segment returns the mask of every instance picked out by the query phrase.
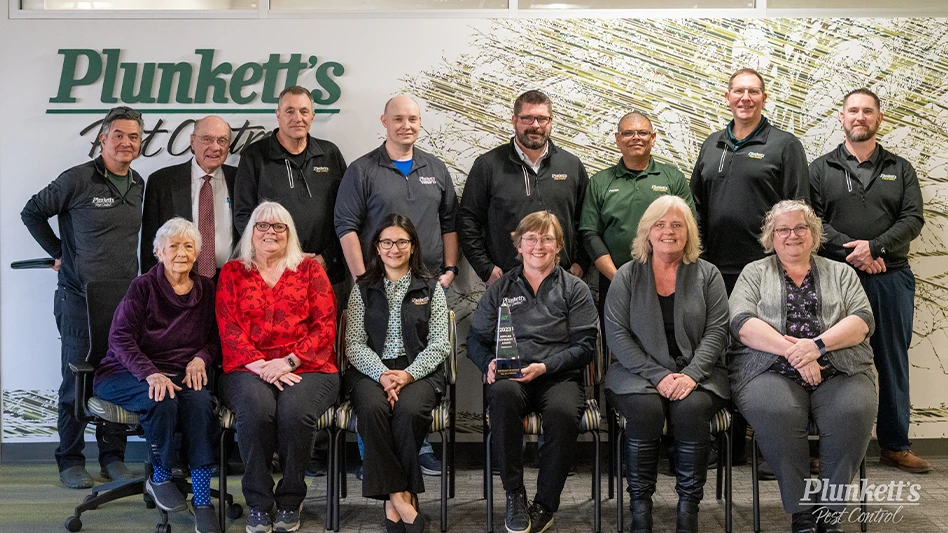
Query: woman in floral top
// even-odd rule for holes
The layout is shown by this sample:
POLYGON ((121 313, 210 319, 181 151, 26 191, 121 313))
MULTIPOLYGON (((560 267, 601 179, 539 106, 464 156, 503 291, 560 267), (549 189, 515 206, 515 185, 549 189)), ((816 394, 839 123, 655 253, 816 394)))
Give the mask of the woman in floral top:
POLYGON ((840 512, 846 503, 836 500, 820 501, 805 491, 805 480, 810 478, 807 430, 810 419, 817 425, 820 436, 821 477, 836 487, 851 483, 867 448, 878 402, 872 372, 873 355, 868 341, 875 325, 869 303, 854 269, 847 264, 814 256, 824 238, 822 222, 803 201, 789 200, 777 203, 766 216, 760 240, 765 250, 776 254, 748 265, 742 272, 730 297, 732 343, 729 362, 732 396, 738 408, 754 428, 764 457, 774 468, 785 510, 792 515, 793 533, 816 533, 818 517, 821 532, 841 531, 832 512, 840 512))
POLYGON ((448 353, 448 314, 444 292, 424 266, 417 233, 409 218, 392 213, 384 218, 372 239, 375 251, 368 259, 366 271, 358 280, 349 300, 346 336, 346 354, 354 368, 346 372, 346 383, 358 420, 358 431, 365 444, 363 497, 385 500, 385 525, 388 532, 424 531, 424 517, 418 512, 416 495, 425 491, 417 453, 431 426, 431 415, 444 391, 445 381, 440 365, 448 353))
POLYGON ((220 331, 224 365, 223 400, 236 413, 238 442, 245 469, 242 486, 248 507, 247 532, 296 531, 299 527, 301 506, 307 490, 304 478, 305 467, 314 443, 316 421, 334 402, 338 395, 339 381, 333 345, 336 332, 336 305, 331 285, 323 268, 315 259, 304 256, 291 216, 279 203, 263 202, 252 213, 245 233, 240 240, 237 258, 225 264, 219 277, 217 299, 217 320, 220 331), (271 464, 274 452, 278 452, 283 477, 274 491, 271 464), (273 518, 269 513, 275 502, 277 510, 273 518))

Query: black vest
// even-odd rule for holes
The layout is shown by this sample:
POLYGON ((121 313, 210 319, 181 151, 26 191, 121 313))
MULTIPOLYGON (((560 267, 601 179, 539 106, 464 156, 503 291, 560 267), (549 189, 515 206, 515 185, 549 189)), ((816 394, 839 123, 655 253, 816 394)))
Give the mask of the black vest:
MULTIPOLYGON (((401 329, 403 342, 409 365, 428 344, 429 324, 431 313, 431 301, 434 290, 442 290, 436 279, 425 280, 412 276, 411 283, 401 306, 401 329)), ((364 325, 368 337, 367 342, 368 347, 381 356, 384 349, 390 315, 388 302, 383 281, 370 285, 360 284, 359 288, 365 308, 364 325)), ((431 376, 442 376, 440 369, 436 369, 431 376)))

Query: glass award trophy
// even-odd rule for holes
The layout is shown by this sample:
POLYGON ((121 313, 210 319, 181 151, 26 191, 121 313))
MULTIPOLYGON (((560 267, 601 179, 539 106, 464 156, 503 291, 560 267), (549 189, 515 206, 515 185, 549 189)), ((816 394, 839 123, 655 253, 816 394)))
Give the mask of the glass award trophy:
POLYGON ((495 351, 495 379, 522 378, 521 361, 519 357, 509 305, 501 305, 498 310, 495 351))

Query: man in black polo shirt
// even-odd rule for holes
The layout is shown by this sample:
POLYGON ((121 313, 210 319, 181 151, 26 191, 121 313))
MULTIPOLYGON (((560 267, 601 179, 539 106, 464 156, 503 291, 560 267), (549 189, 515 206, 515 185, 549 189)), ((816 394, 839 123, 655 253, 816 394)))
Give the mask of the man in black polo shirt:
POLYGON ((820 254, 839 261, 846 261, 856 269, 872 308, 876 327, 870 341, 879 378, 880 395, 876 428, 882 463, 913 473, 923 473, 931 470, 931 463, 913 454, 908 437, 910 410, 908 350, 911 342, 914 311, 915 278, 907 259, 911 241, 918 237, 924 224, 923 201, 916 173, 911 163, 879 146, 876 135, 883 119, 878 96, 867 88, 852 91, 844 97, 840 118, 845 134, 845 141, 834 150, 815 160, 810 166, 811 195, 815 212, 823 219, 827 239, 820 254))
POLYGON ((506 271, 520 264, 510 235, 523 217, 532 212, 547 210, 556 215, 564 231, 565 244, 559 263, 575 276, 581 277, 590 264, 579 233, 580 215, 589 178, 584 166, 576 156, 555 145, 550 140, 553 119, 552 104, 548 96, 537 90, 531 90, 519 95, 514 104, 512 122, 515 134, 511 141, 478 157, 471 168, 462 196, 457 223, 462 250, 477 275, 490 286, 506 271))
MULTIPOLYGON (((787 199, 809 200, 807 161, 802 144, 792 133, 774 127, 762 114, 767 95, 763 78, 756 70, 746 68, 736 71, 730 78, 725 98, 733 118, 725 129, 712 133, 702 145, 690 182, 703 249, 702 256, 720 270, 729 295, 742 270, 749 263, 762 258, 765 254, 758 240, 765 215, 775 203, 787 199)), ((733 453, 736 463, 741 464, 746 460, 746 420, 736 415, 733 426, 735 438, 733 453)), ((774 479, 767 466, 761 469, 765 478, 774 479)))
MULTIPOLYGON (((100 125, 101 156, 94 160, 69 169, 28 201, 21 213, 21 219, 33 237, 55 261, 53 268, 58 274, 54 313, 62 344, 61 362, 62 380, 59 390, 58 421, 57 427, 60 441, 56 454, 61 480, 66 487, 77 489, 93 487, 93 479, 86 469, 83 453, 85 424, 74 417, 75 381, 68 364, 85 361, 89 348, 86 284, 91 281, 124 279, 131 280, 138 274, 138 234, 141 226, 144 179, 129 166, 140 153, 143 125, 140 112, 127 107, 119 107, 111 110, 100 125), (54 233, 48 221, 53 216, 58 216, 59 236, 54 233)), ((132 477, 124 464, 126 441, 123 426, 106 424, 97 426, 96 433, 102 477, 118 480, 132 477)))

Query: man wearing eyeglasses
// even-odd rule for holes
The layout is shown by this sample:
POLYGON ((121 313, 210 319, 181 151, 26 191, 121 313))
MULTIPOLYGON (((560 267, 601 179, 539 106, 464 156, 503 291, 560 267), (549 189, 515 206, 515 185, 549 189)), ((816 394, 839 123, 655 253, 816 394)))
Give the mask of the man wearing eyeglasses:
MULTIPOLYGON (((86 284, 98 280, 132 280, 138 273, 138 235, 141 224, 144 179, 129 166, 139 155, 142 141, 143 121, 139 112, 125 106, 112 109, 101 123, 98 139, 102 154, 92 161, 70 168, 31 198, 21 212, 21 219, 35 240, 55 261, 52 268, 59 273, 53 312, 62 342, 61 360, 62 382, 59 389, 58 422, 59 445, 55 453, 61 480, 66 487, 77 489, 92 487, 93 479, 86 469, 83 452, 85 423, 74 417, 76 387, 69 365, 85 361, 89 348, 86 284), (58 216, 59 236, 55 234, 48 220, 58 216)), ((123 426, 108 424, 96 426, 101 477, 117 480, 130 478, 131 474, 124 465, 126 439, 123 426)))
POLYGON ((141 271, 146 272, 157 264, 153 241, 158 229, 168 220, 177 216, 196 222, 202 238, 202 248, 195 265, 199 274, 213 278, 230 257, 237 236, 230 207, 237 167, 224 164, 229 154, 231 135, 231 128, 225 120, 218 116, 210 115, 195 122, 190 144, 194 156, 190 161, 160 169, 149 176, 145 190, 140 251, 141 271))
MULTIPOLYGON (((807 160, 802 144, 792 133, 776 128, 762 114, 767 95, 763 78, 755 69, 743 68, 731 75, 724 97, 733 118, 724 129, 713 133, 702 144, 690 181, 703 250, 702 256, 720 270, 729 295, 745 265, 766 256, 758 240, 765 214, 779 201, 789 199, 809 200, 807 160)), ((732 449, 735 464, 746 463, 746 439, 737 438, 732 449)), ((733 422, 734 435, 745 435, 747 423, 738 413, 733 422)), ((760 475, 767 479, 775 479, 767 466, 762 466, 760 475)))
POLYGON ((643 213, 655 199, 668 194, 680 196, 694 210, 691 192, 683 175, 676 167, 656 161, 651 155, 657 135, 649 118, 638 112, 631 112, 621 118, 614 138, 622 156, 616 165, 598 172, 591 178, 585 197, 579 229, 582 235, 586 251, 595 262, 599 275, 599 313, 602 320, 603 306, 612 280, 618 268, 631 260, 631 244, 636 235, 639 221, 643 213))
POLYGON ((870 340, 878 373, 880 394, 876 429, 882 463, 914 474, 931 471, 931 463, 913 454, 908 434, 910 423, 910 404, 908 350, 912 340, 915 296, 915 278, 907 259, 911 241, 918 237, 924 224, 923 201, 916 172, 911 163, 885 149, 877 142, 877 132, 883 120, 878 95, 862 87, 845 95, 839 116, 845 135, 845 140, 832 151, 815 160, 809 167, 814 212, 823 219, 827 241, 819 252, 827 257, 848 263, 855 268, 869 299, 875 321, 875 330, 870 340))
POLYGON ((510 237, 520 220, 529 213, 546 210, 552 212, 561 223, 564 233, 565 245, 560 257, 560 264, 575 276, 582 277, 589 264, 589 258, 580 241, 578 229, 584 196, 589 179, 585 168, 578 158, 550 141, 553 120, 552 103, 547 95, 537 90, 530 90, 518 96, 513 107, 512 125, 515 133, 510 142, 493 149, 476 159, 467 178, 458 215, 458 230, 464 254, 478 276, 490 286, 506 271, 518 265, 517 254, 510 237))
POLYGON ((719 268, 729 295, 744 266, 765 256, 758 240, 764 216, 775 203, 787 199, 809 200, 807 161, 802 144, 792 133, 776 128, 762 114, 767 95, 762 76, 754 69, 744 68, 732 74, 724 96, 733 118, 725 129, 712 133, 702 144, 690 181, 703 248, 703 257, 719 268))
POLYGON ((234 186, 233 205, 234 224, 239 234, 244 232, 252 212, 262 200, 279 202, 291 214, 305 255, 315 258, 325 269, 338 301, 349 294, 343 258, 333 227, 333 214, 339 185, 346 170, 346 163, 338 147, 332 142, 316 138, 309 134, 314 118, 313 98, 309 90, 300 86, 289 86, 280 93, 276 113, 278 128, 267 137, 253 143, 242 151, 234 186))
POLYGON ((418 231, 424 263, 430 273, 438 277, 442 287, 448 287, 457 275, 458 239, 455 224, 457 197, 453 182, 446 165, 438 158, 416 147, 422 120, 418 104, 410 96, 400 95, 387 100, 380 120, 386 131, 386 139, 382 145, 359 158, 348 169, 339 190, 335 214, 335 227, 352 276, 357 277, 365 272, 364 254, 372 252, 371 238, 383 218, 393 213, 409 217, 418 231))

